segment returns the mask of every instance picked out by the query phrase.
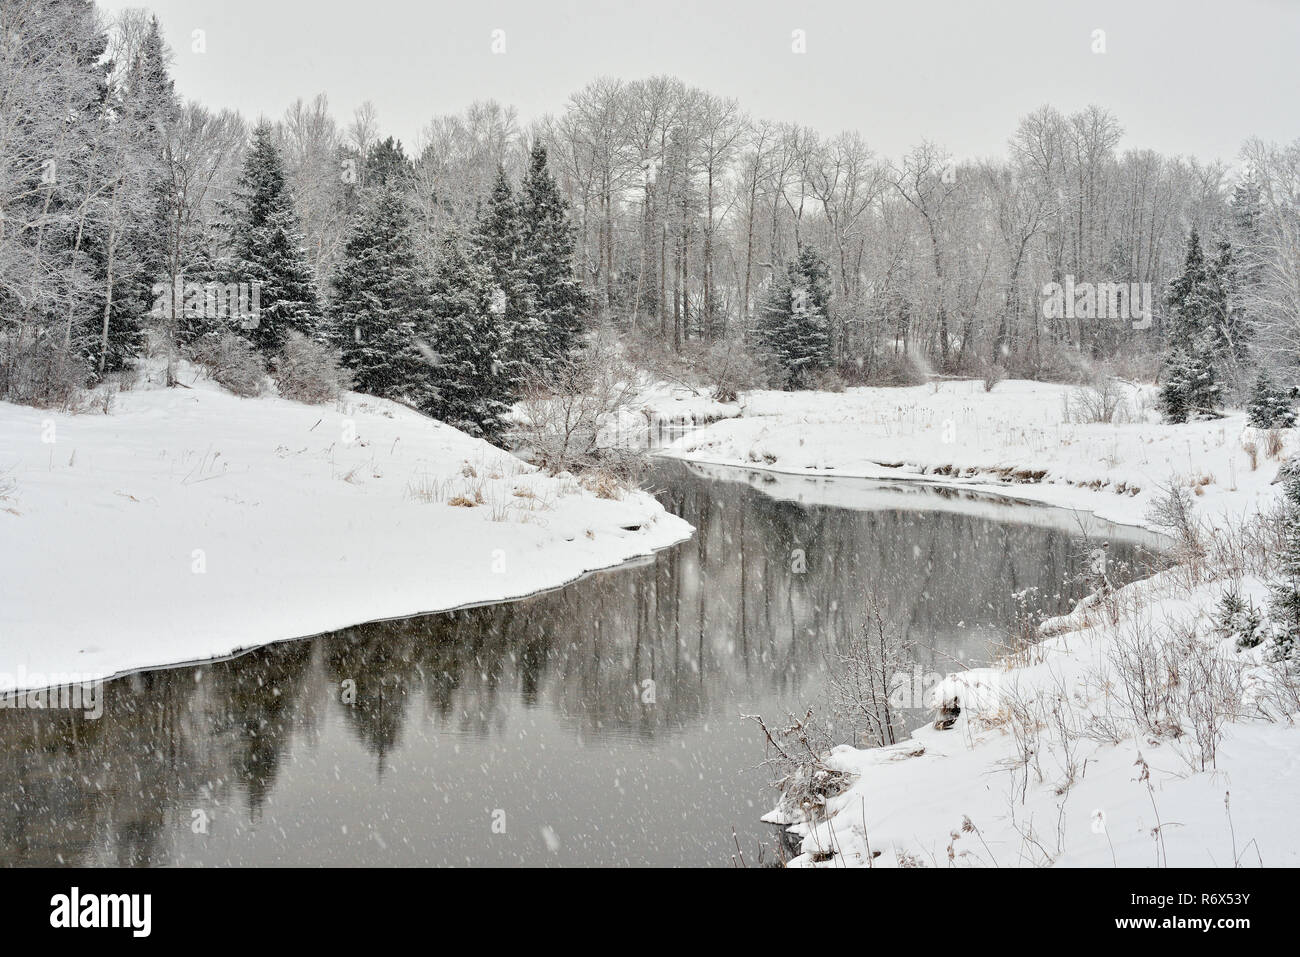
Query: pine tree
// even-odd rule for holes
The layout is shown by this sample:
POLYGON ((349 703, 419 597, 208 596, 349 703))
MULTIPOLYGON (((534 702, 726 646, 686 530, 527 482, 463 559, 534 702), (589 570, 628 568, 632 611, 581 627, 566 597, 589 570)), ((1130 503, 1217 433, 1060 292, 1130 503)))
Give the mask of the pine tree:
POLYGON ((549 170, 546 148, 538 142, 531 150, 529 166, 524 178, 519 201, 520 237, 523 253, 522 262, 526 286, 533 297, 526 334, 535 342, 542 366, 549 366, 568 357, 579 348, 589 301, 577 278, 574 268, 575 250, 573 229, 569 218, 568 207, 549 170))
POLYGON ((785 389, 811 388, 816 373, 829 367, 829 320, 830 284, 827 263, 812 246, 805 246, 784 273, 776 273, 760 310, 758 335, 764 350, 777 371, 785 389))
POLYGON ((1187 422, 1191 418, 1210 418, 1218 416, 1219 391, 1210 357, 1209 337, 1207 332, 1190 352, 1176 347, 1165 359, 1164 382, 1160 390, 1157 403, 1159 410, 1168 422, 1179 424, 1187 422))
POLYGON ((1264 429, 1293 427, 1297 419, 1297 413, 1286 391, 1276 386, 1267 371, 1261 370, 1255 380, 1247 406, 1249 424, 1254 427, 1264 429))
POLYGON ((453 227, 448 227, 441 243, 431 283, 430 308, 431 316, 432 390, 422 410, 444 422, 467 433, 495 441, 500 439, 509 407, 511 383, 505 368, 505 355, 508 345, 506 331, 498 311, 493 311, 494 284, 490 268, 486 264, 487 254, 453 227))
POLYGON ((1182 423, 1195 416, 1215 416, 1220 402, 1220 390, 1216 365, 1220 358, 1224 334, 1219 323, 1227 315, 1225 275, 1212 275, 1204 260, 1197 230, 1193 227, 1188 238, 1183 269, 1168 287, 1165 303, 1172 321, 1169 333, 1170 351, 1165 360, 1164 382, 1159 397, 1159 408, 1169 422, 1182 423))
POLYGON ((545 366, 546 348, 542 319, 539 314, 537 290, 525 265, 526 250, 520 204, 516 199, 504 168, 499 166, 489 198, 480 208, 472 239, 474 246, 482 252, 489 275, 492 312, 496 315, 502 343, 503 372, 513 395, 520 383, 536 370, 545 366))
POLYGON ((286 181, 282 159, 275 145, 271 126, 264 122, 256 127, 233 200, 226 209, 231 254, 224 268, 226 283, 260 283, 260 314, 256 325, 248 333, 250 339, 266 352, 276 351, 289 330, 296 330, 314 339, 321 336, 320 306, 314 277, 304 252, 304 243, 286 181))
POLYGON ((428 334, 428 286, 414 250, 409 216, 403 194, 396 184, 364 189, 359 212, 353 220, 334 283, 334 295, 330 310, 330 338, 340 350, 344 366, 352 371, 356 390, 377 396, 406 399, 417 405, 424 401, 429 388, 429 370, 419 351, 418 340, 428 334))
POLYGON ((414 175, 413 165, 405 154, 400 141, 391 137, 372 145, 366 158, 363 178, 364 186, 373 188, 391 185, 404 189, 410 186, 414 175))
POLYGON ((1197 229, 1193 227, 1188 237, 1182 271, 1170 282, 1164 302, 1172 320, 1168 341, 1172 348, 1189 351, 1210 326, 1209 312, 1211 308, 1207 269, 1197 229))

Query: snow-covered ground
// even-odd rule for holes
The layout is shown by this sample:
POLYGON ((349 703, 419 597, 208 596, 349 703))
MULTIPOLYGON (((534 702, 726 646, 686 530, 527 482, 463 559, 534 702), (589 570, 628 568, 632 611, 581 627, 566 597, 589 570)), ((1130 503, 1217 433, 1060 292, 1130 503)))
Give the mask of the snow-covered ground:
POLYGON ((113 396, 112 413, 63 414, 0 403, 0 684, 37 688, 57 673, 89 677, 204 658, 369 621, 525 596, 689 538, 692 528, 642 492, 602 498, 567 476, 549 477, 505 452, 391 402, 350 393, 336 406, 310 406, 272 397, 241 400, 185 368, 181 379, 192 387, 167 389, 148 384, 113 396))
MULTIPOLYGON (((1294 813, 1300 789, 1300 736, 1294 697, 1269 702, 1268 689, 1277 681, 1265 647, 1243 650, 1211 634, 1206 609, 1215 606, 1226 584, 1220 582, 1188 587, 1176 568, 1117 592, 1118 622, 1101 613, 1054 627, 1085 627, 1045 639, 1015 666, 973 670, 949 677, 934 690, 935 701, 957 699, 962 711, 947 731, 929 724, 899 744, 877 749, 835 748, 826 765, 845 774, 851 785, 826 801, 826 817, 793 826, 802 843, 793 866, 930 866, 1271 867, 1300 865, 1300 827, 1294 813), (1153 701, 1168 690, 1168 700, 1152 710, 1152 727, 1135 717, 1137 661, 1157 662, 1182 674, 1171 688, 1157 675, 1153 701), (1197 722, 1221 721, 1222 737, 1207 760, 1197 722)), ((764 818, 776 824, 797 821, 804 816, 783 805, 764 818)), ((1266 601, 1261 582, 1247 578, 1242 587, 1262 609, 1266 601)))
MULTIPOLYGON (((826 758, 826 768, 844 776, 814 820, 785 800, 765 819, 789 825, 802 842, 795 866, 1248 866, 1300 865, 1300 828, 1293 809, 1300 790, 1300 702, 1268 691, 1279 687, 1267 645, 1246 650, 1212 632, 1211 615, 1226 588, 1235 587, 1262 611, 1268 603, 1256 553, 1254 570, 1219 568, 1198 577, 1179 566, 1120 590, 1106 607, 1094 605, 1043 625, 1044 639, 1013 661, 948 677, 930 692, 932 703, 956 700, 961 711, 946 731, 930 724, 896 746, 868 749, 840 746, 826 758), (1149 668, 1154 705, 1148 722, 1133 676, 1149 668), (1216 721, 1223 736, 1208 757, 1204 743, 1216 721)), ((986 394, 981 382, 950 382, 903 389, 863 388, 838 394, 758 392, 741 396, 742 415, 693 431, 664 451, 682 459, 792 475, 915 479, 964 486, 1091 512, 1110 521, 1147 527, 1151 502, 1173 483, 1190 487, 1206 535, 1226 540, 1279 495, 1272 482, 1283 459, 1297 449, 1296 429, 1282 433, 1282 451, 1267 455, 1266 436, 1246 427, 1242 413, 1211 422, 1164 425, 1150 412, 1151 390, 1126 385, 1127 424, 1075 424, 1065 410, 1077 396, 1070 387, 1008 380, 986 394)), ((828 493, 819 483, 789 479, 774 483, 778 494, 815 500, 828 493)), ((853 494, 852 483, 828 483, 836 501, 853 494)))
MULTIPOLYGON (((923 479, 950 484, 1002 488, 1017 498, 1083 510, 1121 524, 1145 525, 1151 501, 1173 482, 1194 485, 1201 514, 1208 518, 1241 518, 1275 497, 1270 485, 1279 461, 1266 457, 1262 436, 1246 432, 1243 412, 1219 420, 1175 426, 1153 422, 1151 387, 1124 386, 1129 424, 1067 422, 1066 405, 1076 397, 1074 387, 1019 380, 1002 381, 986 394, 982 381, 944 381, 911 388, 854 388, 841 393, 756 391, 742 395, 737 415, 693 431, 663 450, 664 454, 699 462, 809 475, 923 479), (1244 444, 1256 443, 1255 466, 1244 444)), ((1287 453, 1297 450, 1295 429, 1284 433, 1287 453)))

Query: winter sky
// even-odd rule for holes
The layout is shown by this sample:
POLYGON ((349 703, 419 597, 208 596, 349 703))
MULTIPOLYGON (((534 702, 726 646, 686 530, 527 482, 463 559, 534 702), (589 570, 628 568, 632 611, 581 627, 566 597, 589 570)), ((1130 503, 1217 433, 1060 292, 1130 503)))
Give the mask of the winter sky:
POLYGON ((878 152, 895 157, 922 138, 932 138, 963 159, 1001 154, 1018 117, 1047 101, 1067 112, 1093 101, 1113 111, 1128 131, 1121 146, 1233 161, 1247 136, 1290 142, 1300 135, 1293 107, 1300 95, 1300 0, 1097 0, 1049 3, 1042 0, 801 0, 335 0, 99 0, 106 12, 144 4, 156 12, 176 55, 173 70, 180 94, 211 106, 278 118, 292 100, 325 92, 340 121, 367 98, 375 103, 383 130, 411 144, 432 115, 459 111, 476 99, 494 98, 518 108, 522 122, 561 111, 568 96, 599 74, 631 79, 664 72, 717 94, 734 97, 753 115, 778 120, 797 120, 828 134, 855 127, 878 152), (792 53, 794 30, 804 30, 806 53, 792 53), (504 31, 505 53, 492 52, 494 30, 504 31), (1093 53, 1095 30, 1105 31, 1105 53, 1093 53), (192 50, 194 30, 204 30, 205 52, 192 50))

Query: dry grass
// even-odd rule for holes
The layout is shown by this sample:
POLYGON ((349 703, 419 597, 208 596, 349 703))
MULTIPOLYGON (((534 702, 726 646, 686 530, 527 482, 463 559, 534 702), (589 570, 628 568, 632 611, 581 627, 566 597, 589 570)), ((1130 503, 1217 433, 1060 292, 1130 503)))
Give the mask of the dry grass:
POLYGON ((1277 429, 1269 429, 1265 434, 1265 453, 1268 458, 1276 460, 1282 455, 1284 446, 1281 430, 1277 429))

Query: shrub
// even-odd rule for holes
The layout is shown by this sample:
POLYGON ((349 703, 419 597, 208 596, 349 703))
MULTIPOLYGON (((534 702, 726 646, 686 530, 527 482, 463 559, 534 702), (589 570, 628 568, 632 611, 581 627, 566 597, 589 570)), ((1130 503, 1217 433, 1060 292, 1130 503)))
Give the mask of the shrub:
POLYGON ((218 336, 205 337, 198 342, 193 352, 194 361, 202 367, 214 381, 236 395, 250 397, 261 395, 266 390, 266 367, 260 354, 245 338, 231 333, 225 333, 218 336))
POLYGON ((983 371, 983 384, 985 393, 991 392, 999 382, 1006 378, 1006 369, 1000 364, 993 363, 986 366, 983 371))
POLYGON ((350 386, 350 377, 341 367, 337 352, 328 346, 310 339, 296 331, 292 331, 273 361, 272 376, 282 397, 310 404, 319 404, 333 401, 350 386))
POLYGON ((0 338, 0 398, 16 403, 42 407, 67 407, 75 401, 89 380, 91 371, 88 361, 66 347, 58 336, 48 335, 21 343, 12 338, 0 338))
POLYGON ((872 366, 866 377, 867 384, 885 386, 913 386, 925 384, 929 379, 925 370, 910 354, 891 351, 880 357, 872 366))
POLYGON ((1252 602, 1242 598, 1236 588, 1229 588, 1223 595, 1213 617, 1213 632, 1221 640, 1232 639, 1239 648, 1247 649, 1257 647, 1266 637, 1266 628, 1261 615, 1252 602))
POLYGON ((1129 409, 1124 389, 1116 379, 1102 374, 1092 382, 1075 388, 1065 398, 1065 420, 1077 424, 1106 423, 1116 423, 1129 417, 1129 409))

